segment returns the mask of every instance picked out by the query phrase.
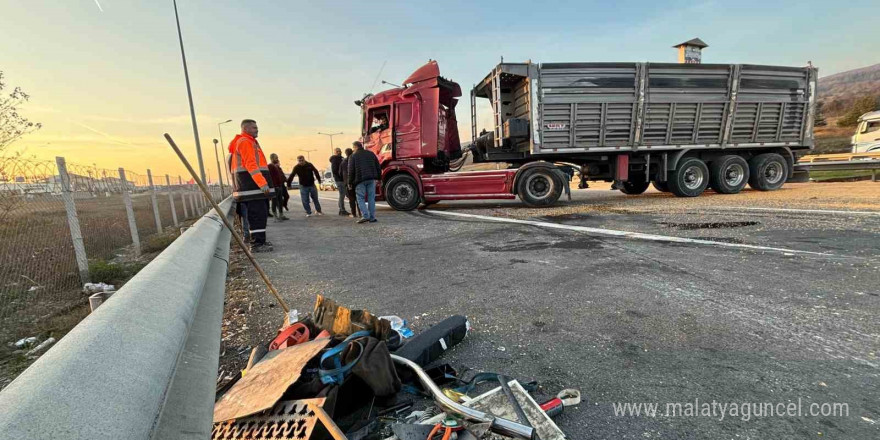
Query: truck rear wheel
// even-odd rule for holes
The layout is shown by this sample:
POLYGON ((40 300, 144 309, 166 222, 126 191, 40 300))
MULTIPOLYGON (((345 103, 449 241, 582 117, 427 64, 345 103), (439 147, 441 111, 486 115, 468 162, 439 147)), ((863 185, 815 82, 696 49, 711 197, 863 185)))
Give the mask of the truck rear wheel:
POLYGON ((726 194, 735 194, 741 191, 749 180, 749 166, 745 159, 736 155, 726 155, 716 159, 711 163, 710 170, 710 185, 712 189, 719 193, 726 194))
POLYGON ((622 193, 629 195, 638 195, 644 193, 651 184, 643 178, 641 179, 632 179, 621 183, 618 187, 622 193))
POLYGON ((525 170, 519 180, 517 192, 521 199, 527 204, 533 206, 546 206, 551 205, 557 201, 562 193, 562 186, 560 181, 554 174, 554 169, 545 167, 534 167, 525 170))
POLYGON ((774 153, 765 153, 752 158, 749 162, 749 169, 750 173, 749 184, 752 188, 762 191, 769 191, 778 189, 783 186, 788 176, 788 166, 786 161, 781 155, 774 153))
POLYGON ((704 162, 698 158, 694 157, 689 157, 681 160, 676 169, 669 177, 668 184, 670 191, 675 195, 681 197, 695 197, 704 192, 709 182, 709 173, 708 168, 704 162))
POLYGON ((656 190, 660 191, 661 192, 670 192, 669 188, 668 183, 667 181, 659 182, 661 181, 653 181, 652 184, 656 190))
POLYGON ((385 186, 385 199, 392 208, 402 211, 409 211, 417 208, 420 202, 420 197, 417 182, 411 176, 404 174, 399 174, 389 179, 385 186))

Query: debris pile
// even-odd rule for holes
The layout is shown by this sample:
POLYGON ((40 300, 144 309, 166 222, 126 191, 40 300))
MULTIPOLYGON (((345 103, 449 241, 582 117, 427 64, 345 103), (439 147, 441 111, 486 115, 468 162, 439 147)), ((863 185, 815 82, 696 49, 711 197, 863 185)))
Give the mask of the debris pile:
POLYGON ((453 367, 437 362, 443 353, 462 341, 471 329, 466 317, 452 316, 416 335, 406 326, 406 321, 396 316, 379 317, 365 310, 349 309, 319 294, 312 314, 287 314, 284 325, 273 338, 251 350, 246 368, 219 385, 214 411, 212 439, 272 439, 276 438, 354 440, 506 439, 511 438, 560 440, 566 437, 550 418, 562 412, 563 407, 579 404, 580 396, 576 390, 565 390, 549 401, 539 405, 528 392, 536 388, 535 382, 524 383, 493 373, 459 374, 453 367), (501 385, 473 397, 477 389, 493 383, 501 385))

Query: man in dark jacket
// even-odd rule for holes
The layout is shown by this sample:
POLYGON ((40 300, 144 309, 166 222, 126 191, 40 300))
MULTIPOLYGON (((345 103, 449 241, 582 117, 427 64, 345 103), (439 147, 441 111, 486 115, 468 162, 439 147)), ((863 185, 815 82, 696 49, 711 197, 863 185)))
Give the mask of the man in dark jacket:
POLYGON ((345 209, 345 197, 347 192, 340 168, 341 164, 343 161, 342 152, 340 148, 336 148, 333 156, 331 156, 329 160, 331 167, 332 176, 335 182, 339 195, 338 201, 339 215, 343 216, 350 215, 345 209))
POLYGON ((275 221, 277 222, 289 219, 284 214, 284 196, 286 192, 285 183, 285 177, 280 165, 279 156, 273 152, 270 156, 270 162, 268 165, 272 183, 275 189, 275 195, 271 201, 271 207, 270 211, 275 214, 275 221))
POLYGON ((348 161, 353 152, 352 148, 347 148, 345 151, 345 157, 340 164, 340 172, 342 182, 337 182, 338 186, 341 183, 341 187, 345 189, 349 202, 351 213, 347 215, 353 218, 361 215, 357 204, 355 190, 347 184, 347 179, 348 161))
POLYGON ((348 158, 347 169, 347 184, 356 190, 358 204, 363 216, 356 223, 376 222, 375 213, 375 195, 376 183, 381 175, 381 167, 377 158, 371 151, 364 149, 361 142, 353 141, 354 154, 348 158))
POLYGON ((306 212, 306 216, 310 217, 312 213, 309 201, 310 197, 314 204, 317 215, 323 215, 320 203, 318 197, 318 191, 314 181, 317 179, 319 185, 322 181, 321 176, 319 172, 311 163, 306 161, 303 155, 297 156, 297 164, 293 169, 287 180, 288 187, 292 186, 292 181, 295 176, 298 178, 300 195, 303 206, 306 212))

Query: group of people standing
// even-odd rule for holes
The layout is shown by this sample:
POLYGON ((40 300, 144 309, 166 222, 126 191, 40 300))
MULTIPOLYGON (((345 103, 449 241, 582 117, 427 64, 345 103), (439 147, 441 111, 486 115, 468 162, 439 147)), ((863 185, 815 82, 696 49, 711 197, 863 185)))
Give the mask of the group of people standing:
MULTIPOLYGON (((297 162, 289 176, 285 177, 277 154, 270 154, 271 162, 267 162, 264 154, 257 140, 258 128, 255 120, 245 119, 241 124, 242 131, 229 144, 229 158, 228 165, 233 176, 233 198, 236 203, 236 211, 241 220, 244 232, 254 252, 264 252, 273 250, 271 242, 266 240, 266 229, 268 217, 273 216, 277 223, 288 219, 283 212, 290 210, 287 205, 290 197, 288 191, 292 187, 294 176, 298 179, 301 201, 307 217, 313 216, 312 203, 317 216, 323 215, 316 184, 322 184, 322 177, 319 171, 301 155, 297 157, 297 162)), ((381 176, 381 167, 375 154, 364 148, 361 142, 356 141, 345 151, 346 157, 342 157, 342 150, 337 147, 330 159, 332 175, 339 193, 338 204, 340 216, 360 217, 357 224, 376 222, 375 209, 376 185, 381 176), (349 198, 350 213, 345 208, 345 197, 349 198)))

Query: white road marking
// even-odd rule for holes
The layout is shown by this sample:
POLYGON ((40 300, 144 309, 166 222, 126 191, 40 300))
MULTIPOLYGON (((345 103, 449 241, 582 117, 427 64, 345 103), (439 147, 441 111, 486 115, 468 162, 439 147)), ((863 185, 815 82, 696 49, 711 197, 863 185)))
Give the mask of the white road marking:
POLYGON ((781 212, 804 213, 835 214, 833 215, 857 215, 880 216, 880 211, 859 211, 837 210, 806 209, 784 208, 773 208, 751 207, 716 207, 710 209, 731 210, 764 211, 771 212, 781 212))
MULTIPOLYGON (((779 252, 787 254, 798 254, 815 255, 829 257, 838 257, 837 255, 826 253, 792 249, 735 243, 731 243, 653 234, 570 225, 540 221, 526 220, 462 213, 442 210, 426 209, 422 211, 433 214, 497 222, 518 224, 542 227, 552 229, 558 229, 574 231, 595 235, 659 242, 695 244, 731 248, 779 252)), ((390 207, 385 203, 376 203, 377 206, 390 207)), ((327 200, 338 200, 336 199, 321 198, 327 200)))
POLYGON ((560 229, 581 232, 596 235, 651 241, 695 244, 744 249, 779 252, 797 254, 804 254, 826 256, 836 256, 832 254, 818 252, 736 243, 730 243, 670 236, 589 227, 559 224, 548 222, 516 219, 434 210, 426 210, 430 213, 451 216, 525 225, 535 226, 553 229, 560 229))

